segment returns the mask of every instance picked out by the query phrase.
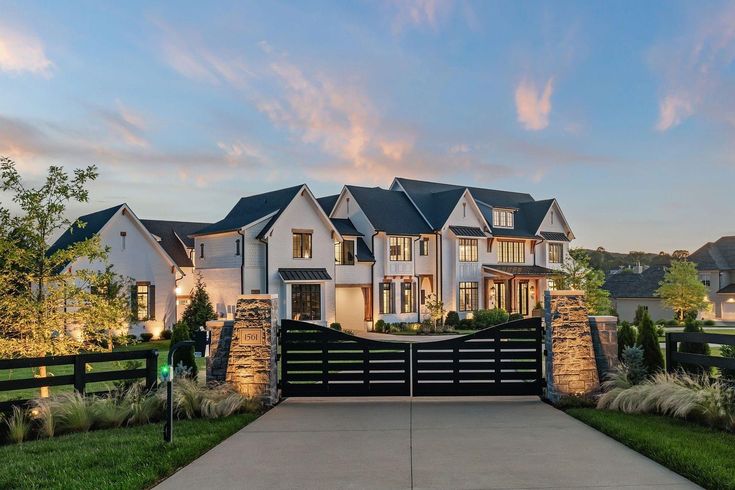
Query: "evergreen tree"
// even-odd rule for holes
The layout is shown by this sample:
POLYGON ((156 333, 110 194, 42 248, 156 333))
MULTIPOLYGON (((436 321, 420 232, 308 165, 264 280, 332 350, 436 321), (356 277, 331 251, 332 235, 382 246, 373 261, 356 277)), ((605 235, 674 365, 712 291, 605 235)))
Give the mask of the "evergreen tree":
MULTIPOLYGON (((196 379, 197 375, 197 366, 195 360, 194 351, 194 347, 185 347, 177 349, 173 356, 173 368, 176 369, 181 363, 188 372, 191 378, 196 379)), ((182 322, 178 322, 173 326, 172 337, 170 343, 170 347, 181 341, 190 340, 191 337, 188 325, 182 322)))
POLYGON ((195 286, 191 293, 191 301, 183 312, 181 322, 188 326, 190 336, 201 327, 206 326, 206 322, 217 318, 204 284, 200 274, 197 274, 195 286))
POLYGON ((644 354, 644 363, 649 374, 653 374, 664 369, 664 360, 659 343, 657 333, 654 324, 647 311, 645 311, 642 318, 639 328, 638 339, 637 343, 643 348, 644 354))
POLYGON ((640 326, 643 318, 647 311, 645 307, 640 305, 639 305, 636 310, 633 322, 633 325, 640 326))
MULTIPOLYGON (((679 352, 706 355, 710 355, 710 349, 709 344, 705 343, 682 342, 679 347, 679 352)), ((704 333, 704 332, 701 322, 696 320, 696 312, 693 314, 687 314, 683 331, 686 333, 704 333)), ((695 374, 710 374, 710 370, 695 364, 681 363, 680 366, 685 371, 695 374)))
POLYGON ((583 249, 571 249, 554 280, 558 289, 564 289, 581 290, 585 292, 585 304, 590 314, 597 315, 606 314, 611 311, 611 304, 608 291, 601 288, 605 280, 604 273, 590 265, 590 258, 588 252, 583 249))
POLYGON ((633 347, 636 343, 636 332, 633 326, 627 321, 623 321, 618 331, 617 342, 618 340, 618 357, 622 360, 623 351, 628 347, 633 347))

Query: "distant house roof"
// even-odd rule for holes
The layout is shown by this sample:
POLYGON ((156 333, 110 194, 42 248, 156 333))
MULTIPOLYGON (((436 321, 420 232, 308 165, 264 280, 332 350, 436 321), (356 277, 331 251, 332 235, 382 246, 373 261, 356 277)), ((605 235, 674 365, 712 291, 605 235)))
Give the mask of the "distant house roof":
POLYGON ((327 215, 330 215, 339 197, 339 193, 334 195, 327 196, 316 198, 319 204, 327 215))
POLYGON ((284 281, 315 281, 332 280, 325 268, 279 268, 278 273, 284 281))
POLYGON ((481 229, 477 227, 457 226, 449 226, 450 230, 456 235, 460 237, 486 237, 485 233, 481 229))
POLYGON ((276 213, 271 219, 267 228, 276 220, 304 185, 298 185, 261 194, 241 198, 224 219, 196 231, 193 235, 205 235, 237 230, 271 214, 276 213))
POLYGON ((653 265, 639 274, 634 272, 622 272, 608 276, 602 288, 610 292, 611 297, 616 298, 656 298, 655 293, 664 277, 666 267, 653 265))
POLYGON ((367 244, 364 239, 361 237, 357 239, 356 255, 358 262, 376 262, 373 254, 370 250, 367 244))
POLYGON ((545 239, 551 241, 569 241, 568 237, 564 233, 558 232, 543 232, 543 231, 539 234, 545 239))
POLYGON ((404 193, 382 189, 377 187, 371 188, 355 186, 346 186, 375 229, 390 234, 418 235, 424 233, 430 233, 433 231, 404 193))
POLYGON ((699 270, 730 270, 735 269, 735 236, 724 236, 713 242, 708 242, 697 250, 688 256, 688 260, 694 262, 699 270))
POLYGON ((555 274, 557 273, 557 271, 540 266, 534 265, 507 265, 485 264, 482 267, 489 270, 493 270, 510 275, 541 275, 545 276, 555 274))
POLYGON ((357 230, 352 222, 349 218, 331 218, 331 222, 340 234, 344 236, 365 236, 357 230))
POLYGON ((61 235, 49 249, 47 254, 51 255, 57 251, 65 249, 74 244, 91 238, 97 234, 104 226, 125 204, 120 204, 115 206, 79 217, 78 221, 85 224, 83 227, 72 225, 61 235))
POLYGON ((210 223, 155 220, 143 219, 141 222, 149 232, 160 239, 159 243, 179 267, 193 267, 190 255, 186 248, 194 248, 194 240, 188 236, 208 225, 210 223))
POLYGON ((717 291, 718 294, 735 294, 735 283, 726 286, 717 291))

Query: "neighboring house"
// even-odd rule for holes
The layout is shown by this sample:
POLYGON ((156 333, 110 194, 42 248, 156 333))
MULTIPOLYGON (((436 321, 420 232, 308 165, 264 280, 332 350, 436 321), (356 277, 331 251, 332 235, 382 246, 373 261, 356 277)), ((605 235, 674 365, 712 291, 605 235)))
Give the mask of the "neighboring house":
MULTIPOLYGON (((186 248, 179 248, 174 239, 184 230, 201 228, 201 223, 186 223, 140 220, 125 203, 111 208, 79 217, 79 221, 85 223, 85 227, 69 227, 50 248, 49 253, 68 247, 72 244, 99 235, 102 246, 109 249, 108 262, 113 265, 114 272, 131 280, 131 300, 134 319, 131 323, 130 333, 137 335, 148 331, 158 337, 163 329, 171 328, 181 311, 177 308, 176 289, 185 277, 188 281, 191 274, 185 275, 184 269, 193 270, 193 264, 186 261, 186 248), (179 233, 171 231, 179 228, 179 233)), ((103 270, 106 264, 80 259, 66 266, 69 270, 82 269, 103 270)))
POLYGON ((708 243, 689 255, 688 259, 696 264, 700 280, 709 289, 708 298, 712 306, 709 311, 704 312, 704 317, 727 321, 735 321, 735 236, 724 236, 713 242, 708 243))
POLYGON ((667 320, 675 318, 675 312, 664 305, 661 299, 654 295, 665 275, 665 266, 655 265, 638 272, 632 269, 624 271, 608 276, 602 288, 610 292, 611 300, 620 320, 632 322, 638 307, 643 306, 654 321, 661 319, 667 320))

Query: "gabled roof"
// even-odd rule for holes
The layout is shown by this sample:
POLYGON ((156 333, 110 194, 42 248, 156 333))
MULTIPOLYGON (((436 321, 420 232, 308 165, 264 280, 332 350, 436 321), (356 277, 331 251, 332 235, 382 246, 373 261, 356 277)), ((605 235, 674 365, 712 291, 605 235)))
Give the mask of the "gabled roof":
POLYGON ((347 185, 346 188, 354 198, 368 219, 376 230, 395 235, 416 235, 433 231, 405 194, 401 192, 387 190, 377 187, 371 188, 347 185))
POLYGON ((205 235, 238 230, 244 226, 259 220, 274 213, 271 223, 275 222, 282 212, 294 198, 303 185, 299 185, 260 194, 241 198, 224 219, 196 231, 193 235, 205 235))
POLYGON ((639 274, 634 272, 622 272, 608 276, 602 288, 610 292, 611 297, 616 298, 656 298, 655 293, 664 277, 665 271, 665 267, 659 265, 650 267, 639 274))
POLYGON ((730 270, 735 269, 735 236, 723 236, 716 241, 707 243, 688 256, 688 260, 694 262, 699 270, 730 270))
POLYGON ((330 220, 339 233, 344 236, 356 236, 360 237, 364 235, 357 230, 352 222, 349 218, 331 218, 330 220))
POLYGON ((339 197, 339 193, 334 195, 326 196, 318 198, 317 197, 317 201, 324 211, 329 217, 339 197))
POLYGON ((97 234, 104 226, 125 204, 124 203, 109 208, 79 217, 78 221, 84 223, 86 226, 80 227, 72 225, 57 239, 47 252, 49 256, 59 250, 63 250, 74 244, 91 238, 97 234))
POLYGON ((159 244, 163 248, 179 267, 193 267, 190 255, 186 248, 194 248, 194 240, 188 236, 208 225, 210 223, 157 220, 142 219, 141 222, 149 232, 160 239, 159 244))

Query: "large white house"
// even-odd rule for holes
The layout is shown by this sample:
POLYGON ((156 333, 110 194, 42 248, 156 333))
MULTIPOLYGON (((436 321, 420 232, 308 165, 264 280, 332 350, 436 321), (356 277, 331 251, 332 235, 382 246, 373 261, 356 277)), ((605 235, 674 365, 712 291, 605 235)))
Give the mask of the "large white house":
POLYGON ((432 297, 442 300, 447 311, 457 311, 461 318, 478 309, 499 307, 528 317, 547 288, 553 288, 551 276, 563 263, 574 235, 555 198, 536 202, 530 194, 396 178, 388 189, 346 185, 338 195, 316 198, 306 184, 241 198, 223 219, 212 224, 147 220, 139 220, 125 204, 79 218, 88 224, 81 230, 69 230, 53 247, 60 247, 97 233, 111 250, 110 260, 118 273, 135 278, 134 297, 139 320, 135 327, 155 333, 172 325, 187 302, 195 275, 200 273, 218 315, 231 318, 238 296, 250 293, 278 293, 282 317, 327 324, 338 322, 345 328, 357 331, 372 330, 377 319, 389 322, 418 322, 427 317, 426 300, 432 297))
POLYGON ((688 259, 696 264, 700 281, 708 288, 708 300, 711 304, 711 308, 704 313, 704 317, 714 319, 726 321, 735 321, 735 236, 724 236, 713 242, 708 242, 690 255, 688 259))

